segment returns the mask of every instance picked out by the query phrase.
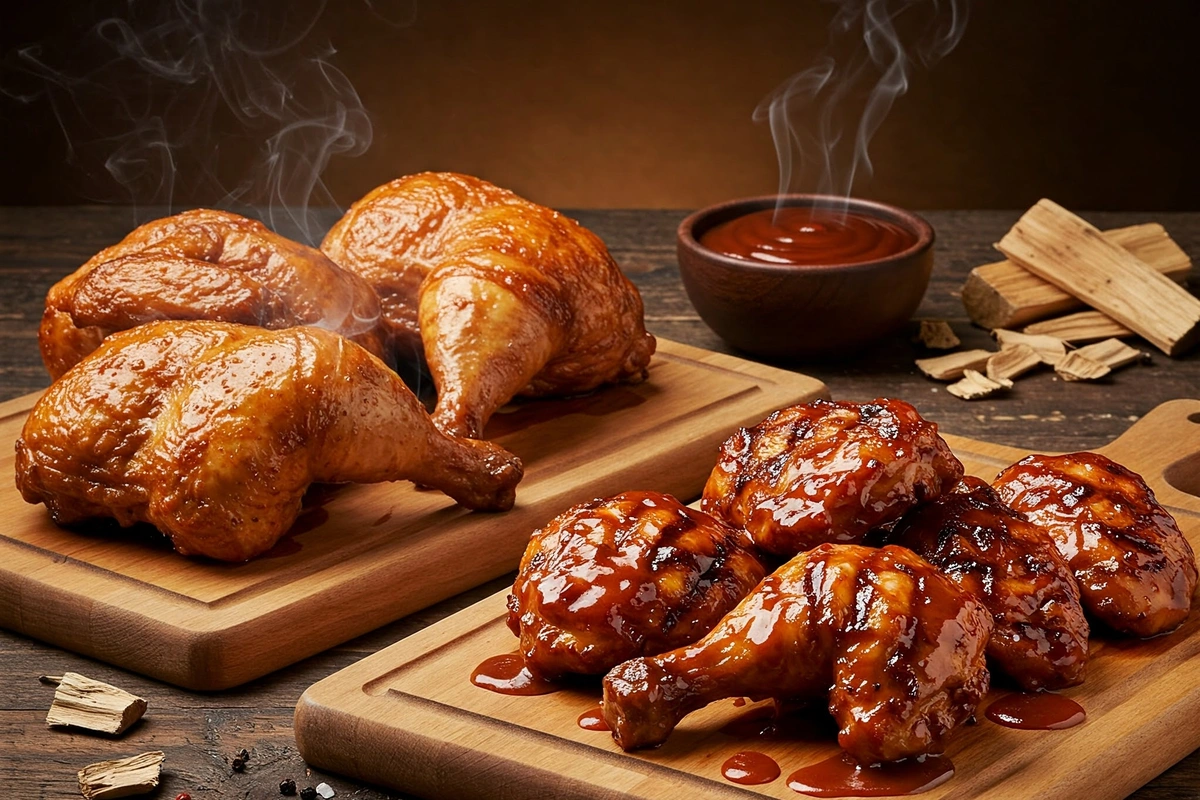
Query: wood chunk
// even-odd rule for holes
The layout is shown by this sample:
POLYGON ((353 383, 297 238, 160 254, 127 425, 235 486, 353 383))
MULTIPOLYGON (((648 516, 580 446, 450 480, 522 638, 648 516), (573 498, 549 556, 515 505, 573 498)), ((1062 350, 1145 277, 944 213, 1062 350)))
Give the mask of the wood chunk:
POLYGON ((988 378, 994 380, 1015 378, 1042 364, 1043 360, 1041 356, 1027 344, 1018 344, 1004 349, 990 357, 986 366, 986 374, 988 378))
POLYGON ((1043 199, 1026 212, 996 246, 1008 258, 1135 331, 1171 356, 1183 354, 1200 339, 1200 300, 1127 251, 1105 240, 1098 229, 1050 200, 1043 199))
POLYGON ((937 350, 950 350, 960 345, 961 341, 953 331, 947 322, 943 320, 928 320, 919 320, 919 330, 917 336, 917 341, 927 348, 937 350))
MULTIPOLYGON (((985 328, 1013 328, 1085 307, 1082 301, 1010 260, 975 267, 971 272, 962 292, 964 306, 973 322, 985 328)), ((1191 259, 1170 237, 1162 226, 1155 222, 1105 231, 1102 235, 1106 240, 1124 249, 1174 281, 1183 282, 1191 268, 1191 259)))
POLYGON ((43 676, 42 682, 58 684, 46 720, 48 726, 70 726, 114 735, 122 733, 142 717, 148 707, 145 700, 121 689, 72 672, 68 672, 61 676, 43 676))
POLYGON ((1046 320, 1026 326, 1022 331, 1027 334, 1052 336, 1068 343, 1084 343, 1110 338, 1121 338, 1135 335, 1133 331, 1099 311, 1088 310, 1046 320))
POLYGON ((941 356, 916 360, 916 365, 925 375, 936 380, 951 381, 962 377, 965 369, 977 369, 984 368, 988 360, 994 353, 980 349, 956 352, 941 356))
POLYGON ((1013 382, 1006 378, 992 379, 972 369, 966 369, 961 380, 947 387, 948 392, 962 399, 969 400, 979 399, 1000 390, 1012 388, 1013 382))
POLYGON ((1114 338, 1080 348, 1074 353, 1102 364, 1112 369, 1117 369, 1137 361, 1149 358, 1147 354, 1125 344, 1114 338))
POLYGON ((992 332, 999 343, 1002 350, 1020 345, 1028 346, 1037 353, 1044 363, 1055 366, 1066 354, 1066 347, 1063 341, 1054 337, 1042 335, 1032 335, 1004 329, 997 329, 992 332))
POLYGON ((1056 372, 1064 381, 1097 380, 1110 374, 1111 368, 1082 354, 1075 350, 1054 367, 1056 372))
POLYGON ((80 792, 88 800, 104 800, 152 792, 158 785, 165 754, 161 751, 152 751, 122 759, 99 762, 89 765, 78 772, 80 792))

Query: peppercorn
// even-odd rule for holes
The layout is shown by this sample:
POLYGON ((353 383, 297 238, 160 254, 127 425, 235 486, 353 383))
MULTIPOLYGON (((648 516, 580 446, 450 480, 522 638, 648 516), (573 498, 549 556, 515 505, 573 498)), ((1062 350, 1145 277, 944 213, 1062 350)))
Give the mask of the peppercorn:
POLYGON ((231 765, 233 770, 236 772, 243 772, 245 768, 245 760, 239 757, 235 757, 232 761, 231 765))
POLYGON ((293 779, 288 778, 280 781, 279 788, 280 794, 287 796, 294 796, 298 790, 295 782, 293 779))
POLYGON ((239 751, 236 758, 240 758, 244 762, 250 760, 250 755, 247 749, 244 748, 239 751))
POLYGON ((308 786, 300 790, 300 800, 316 800, 317 796, 316 788, 308 786))

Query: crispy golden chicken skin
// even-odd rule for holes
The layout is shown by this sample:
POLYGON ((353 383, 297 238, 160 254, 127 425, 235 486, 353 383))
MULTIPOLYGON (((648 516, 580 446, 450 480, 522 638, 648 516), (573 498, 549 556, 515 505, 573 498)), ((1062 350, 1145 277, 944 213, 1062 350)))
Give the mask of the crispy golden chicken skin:
POLYGON ((330 231, 322 245, 323 251, 344 267, 364 277, 379 295, 398 361, 424 355, 438 393, 434 422, 452 434, 478 438, 493 412, 516 395, 537 396, 584 393, 607 383, 644 380, 656 340, 644 328, 642 301, 634 285, 625 278, 599 238, 569 218, 477 178, 451 173, 420 173, 380 186, 358 201, 330 231))
POLYGON ((384 363, 344 337, 321 329, 301 327, 274 331, 222 322, 154 322, 114 335, 52 385, 34 407, 16 444, 16 484, 28 503, 44 502, 57 523, 67 524, 98 517, 114 517, 122 526, 146 521, 170 537, 178 552, 240 562, 268 550, 293 524, 309 483, 372 482, 411 479, 441 490, 471 509, 509 509, 522 474, 520 462, 497 445, 450 438, 436 429, 421 404, 384 363))
POLYGON ((1198 575, 1193 551, 1171 515, 1157 502, 1152 490, 1139 475, 1099 454, 1084 452, 1058 456, 1030 455, 1000 473, 993 484, 1003 501, 1051 534, 1059 550, 1070 565, 1079 584, 1085 609, 1096 619, 1115 630, 1141 637, 1152 636, 1176 628, 1188 615, 1198 575))
POLYGON ((885 539, 888 543, 908 547, 926 559, 959 586, 982 600, 993 616, 994 626, 987 652, 993 664, 1028 690, 1059 689, 1083 682, 1086 671, 1089 629, 1073 574, 1048 533, 1005 506, 987 483, 975 477, 967 477, 949 494, 909 512, 885 539))
POLYGON ((838 727, 840 746, 864 765, 942 751, 947 734, 972 716, 990 683, 984 650, 993 624, 982 603, 906 548, 823 544, 797 556, 767 577, 700 642, 655 656, 632 659, 614 668, 604 678, 603 711, 617 743, 626 750, 662 743, 685 715, 718 699, 734 696, 827 698, 838 727))
POLYGON ((778 410, 753 428, 741 429, 722 444, 717 464, 704 487, 702 509, 736 527, 746 528, 761 549, 787 558, 823 542, 858 543, 870 529, 895 521, 912 506, 934 499, 954 486, 964 473, 962 465, 938 434, 936 424, 925 421, 911 405, 900 400, 882 399, 869 403, 818 401, 778 410))
POLYGON ((197 209, 142 225, 117 244, 102 251, 50 289, 39 333, 39 347, 48 370, 55 379, 97 347, 106 335, 155 320, 212 320, 275 328, 314 324, 346 335, 377 355, 383 355, 378 298, 364 280, 342 269, 317 250, 278 236, 256 221, 227 212, 197 209))
POLYGON ((714 626, 766 573, 744 534, 703 513, 683 506, 670 495, 648 492, 627 492, 608 499, 599 499, 573 507, 533 534, 509 599, 509 626, 520 638, 520 648, 530 669, 549 679, 568 673, 599 674, 633 656, 658 653, 696 640, 714 626))

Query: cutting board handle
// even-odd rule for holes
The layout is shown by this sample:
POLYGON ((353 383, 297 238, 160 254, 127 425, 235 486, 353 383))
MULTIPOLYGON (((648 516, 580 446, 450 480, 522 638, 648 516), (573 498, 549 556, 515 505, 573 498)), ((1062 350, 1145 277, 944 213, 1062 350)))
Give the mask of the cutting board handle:
POLYGON ((1103 454, 1139 473, 1153 486, 1160 502, 1200 512, 1200 399, 1176 399, 1157 406, 1110 444, 1100 449, 1103 454))

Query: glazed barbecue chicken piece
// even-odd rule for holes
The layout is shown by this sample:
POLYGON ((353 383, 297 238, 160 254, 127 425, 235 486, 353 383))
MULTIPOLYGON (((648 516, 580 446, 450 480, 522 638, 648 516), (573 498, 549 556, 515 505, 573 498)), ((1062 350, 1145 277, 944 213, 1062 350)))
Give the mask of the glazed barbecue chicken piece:
POLYGON ((301 499, 310 483, 373 482, 410 479, 439 489, 470 509, 504 510, 511 507, 522 467, 517 459, 491 443, 452 439, 438 431, 417 399, 384 363, 344 337, 319 328, 299 327, 276 331, 224 323, 168 321, 148 324, 112 336, 53 385, 35 405, 17 442, 16 471, 18 489, 29 503, 45 502, 55 522, 67 524, 109 516, 126 526, 147 521, 169 537, 180 553, 238 562, 263 553, 288 531, 301 509, 301 499))
POLYGON ((1047 532, 1030 523, 1003 504, 990 486, 979 478, 967 477, 953 492, 908 513, 885 539, 888 543, 907 547, 925 558, 959 586, 982 600, 993 616, 994 625, 987 652, 993 664, 1027 690, 1058 689, 1082 683, 1086 670, 1089 628, 1081 605, 1079 590, 1072 573, 1047 532))
POLYGON ((1144 638, 1174 629, 1187 618, 1198 576, 1194 553, 1170 513, 1157 502, 1152 490, 1139 475, 1099 454, 1084 452, 1058 456, 1030 455, 1000 473, 993 484, 1003 501, 1049 533, 1072 569, 1080 587, 1084 608, 1093 618, 1117 631, 1144 638))
POLYGON ((115 246, 108 247, 50 289, 39 333, 39 344, 46 367, 55 379, 93 350, 109 334, 155 320, 212 320, 260 326, 275 329, 299 325, 313 325, 345 334, 377 355, 383 355, 378 298, 364 280, 342 269, 317 250, 276 235, 260 223, 228 212, 199 209, 143 224, 115 246))
POLYGON ((704 487, 702 509, 730 524, 747 530, 761 549, 787 558, 823 542, 859 543, 871 529, 894 521, 913 506, 935 499, 955 485, 964 473, 962 465, 938 434, 936 424, 925 421, 912 406, 900 400, 882 399, 869 403, 818 401, 778 410, 753 428, 741 429, 722 444, 717 464, 704 487))
POLYGON ((634 656, 655 654, 693 642, 706 633, 762 579, 766 572, 744 535, 703 513, 686 507, 669 495, 649 492, 627 492, 608 499, 598 499, 573 507, 533 534, 509 599, 508 625, 520 639, 520 647, 528 668, 549 679, 569 673, 600 674, 634 656))
POLYGON ((628 750, 662 743, 686 714, 726 697, 825 698, 839 728, 839 745, 863 765, 942 751, 947 734, 971 717, 990 684, 984 649, 992 627, 991 616, 979 600, 962 590, 918 556, 905 548, 823 544, 792 559, 766 579, 698 643, 652 657, 632 659, 614 668, 604 678, 603 712, 618 744, 628 750))
POLYGON ((624 277, 600 239, 571 219, 477 178, 450 173, 422 173, 392 181, 361 198, 330 231, 321 248, 338 263, 366 279, 379 294, 398 362, 424 356, 438 393, 434 422, 451 434, 479 438, 494 411, 517 395, 536 397, 585 393, 607 383, 644 380, 656 340, 644 329, 642 300, 635 287, 624 277))

